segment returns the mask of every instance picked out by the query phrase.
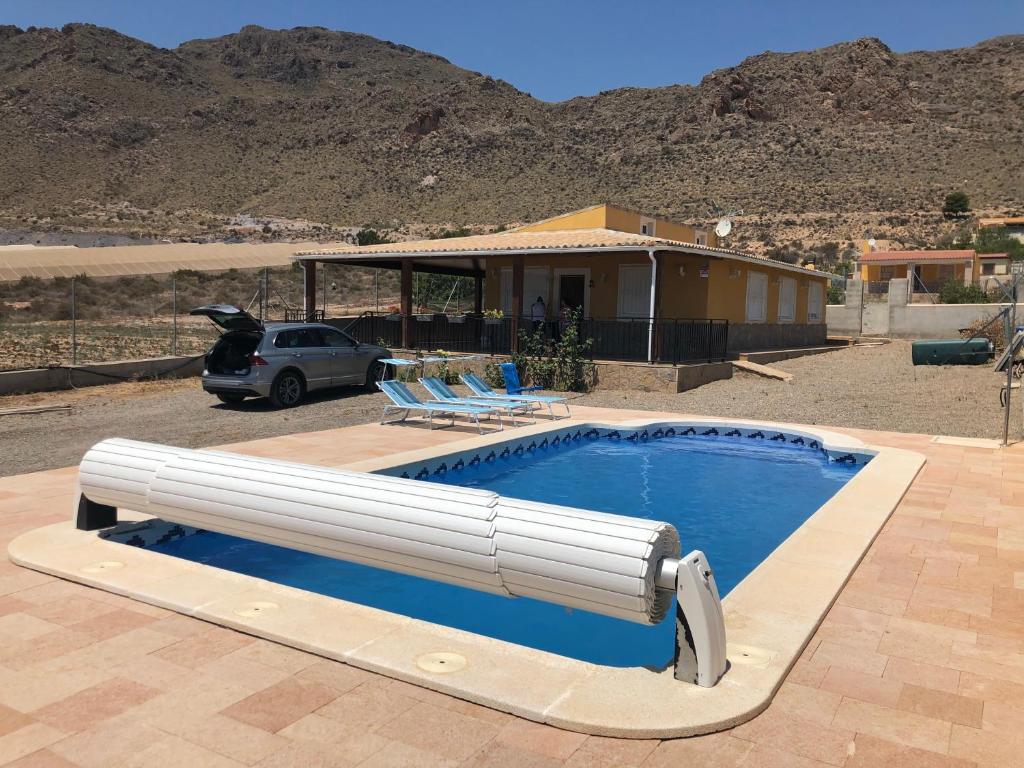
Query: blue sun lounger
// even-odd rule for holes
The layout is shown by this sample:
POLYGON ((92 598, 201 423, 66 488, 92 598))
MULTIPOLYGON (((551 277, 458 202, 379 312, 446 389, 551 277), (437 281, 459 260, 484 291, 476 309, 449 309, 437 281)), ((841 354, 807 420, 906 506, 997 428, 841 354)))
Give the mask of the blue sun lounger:
MULTIPOLYGON (((419 381, 435 400, 445 403, 460 403, 485 407, 498 408, 509 415, 514 426, 517 412, 524 415, 531 415, 536 406, 534 404, 522 401, 512 401, 504 402, 497 400, 487 400, 477 397, 461 397, 455 392, 439 377, 422 377, 419 381)), ((534 415, 533 421, 537 421, 534 415)))
POLYGON ((553 404, 560 404, 565 408, 567 417, 571 415, 567 397, 559 396, 524 394, 511 395, 497 393, 475 374, 467 372, 460 375, 462 380, 481 400, 534 403, 547 406, 552 419, 557 418, 553 411, 553 404))
POLYGON ((434 429, 434 416, 443 416, 449 418, 452 426, 456 415, 468 416, 476 425, 482 434, 482 427, 478 418, 482 415, 488 416, 495 415, 498 420, 499 430, 503 429, 500 409, 494 406, 473 405, 458 403, 444 403, 436 401, 420 401, 403 383, 395 380, 376 381, 377 386, 392 402, 391 406, 385 403, 380 424, 404 422, 414 410, 425 413, 431 429, 434 429), (388 421, 387 417, 394 412, 402 412, 401 418, 388 421))

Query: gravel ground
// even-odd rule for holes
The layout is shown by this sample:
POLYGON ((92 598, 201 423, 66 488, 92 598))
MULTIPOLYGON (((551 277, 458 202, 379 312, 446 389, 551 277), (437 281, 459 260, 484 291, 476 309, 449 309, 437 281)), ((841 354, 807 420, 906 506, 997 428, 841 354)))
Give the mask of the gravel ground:
MULTIPOLYGON (((738 371, 733 378, 679 394, 608 391, 595 392, 576 401, 588 405, 670 411, 907 432, 996 438, 1002 435, 1002 413, 997 400, 1003 378, 987 366, 912 367, 909 342, 895 342, 884 346, 846 349, 773 364, 795 375, 787 384, 738 371)), ((202 392, 197 379, 120 384, 69 391, 0 398, 0 409, 24 405, 70 403, 72 412, 0 416, 0 476, 67 466, 77 463, 86 449, 101 438, 117 436, 196 447, 366 423, 379 418, 383 396, 352 389, 321 393, 299 408, 275 412, 262 400, 247 401, 240 406, 226 406, 202 392)), ((1021 435, 1020 399, 1016 399, 1010 437, 1021 435)))
MULTIPOLYGON (((761 418, 785 422, 852 427, 899 432, 995 438, 1002 437, 1003 413, 999 405, 999 392, 1006 375, 995 373, 991 365, 967 366, 912 366, 910 341, 897 341, 879 346, 850 348, 771 364, 795 376, 790 382, 783 382, 736 370, 731 380, 714 382, 691 391, 675 394, 597 391, 579 401, 587 405, 673 411, 741 418, 761 418)), ((1010 429, 1011 440, 1021 436, 1021 397, 1015 396, 1010 429)))

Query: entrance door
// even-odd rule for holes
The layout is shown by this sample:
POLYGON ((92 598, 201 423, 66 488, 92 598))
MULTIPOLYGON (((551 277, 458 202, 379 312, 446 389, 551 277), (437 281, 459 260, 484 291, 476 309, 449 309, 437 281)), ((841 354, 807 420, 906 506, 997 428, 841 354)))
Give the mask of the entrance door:
POLYGON ((564 304, 571 310, 585 311, 586 277, 582 274, 564 274, 559 276, 559 308, 564 304))

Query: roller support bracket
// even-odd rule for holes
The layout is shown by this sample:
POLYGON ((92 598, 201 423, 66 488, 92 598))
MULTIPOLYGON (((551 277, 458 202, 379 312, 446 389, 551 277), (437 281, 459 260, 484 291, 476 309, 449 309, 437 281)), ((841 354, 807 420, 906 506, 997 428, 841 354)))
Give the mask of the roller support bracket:
POLYGON ((89 531, 112 527, 117 524, 117 507, 97 503, 90 500, 79 492, 77 506, 75 513, 76 527, 80 530, 89 531))
POLYGON ((661 574, 674 570, 677 597, 676 612, 676 644, 674 664, 676 680, 713 688, 725 673, 727 665, 724 617, 713 572, 702 551, 694 550, 678 561, 661 567, 661 574))

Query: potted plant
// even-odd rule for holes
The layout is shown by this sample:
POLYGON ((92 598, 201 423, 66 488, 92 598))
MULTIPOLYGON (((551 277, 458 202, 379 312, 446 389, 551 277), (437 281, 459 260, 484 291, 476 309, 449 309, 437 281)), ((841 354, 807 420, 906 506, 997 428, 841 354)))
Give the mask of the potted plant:
POLYGON ((504 318, 504 314, 502 310, 498 309, 492 309, 490 310, 486 310, 483 315, 485 324, 490 325, 498 325, 502 323, 504 318))
POLYGON ((388 321, 396 322, 401 320, 401 315, 400 308, 396 305, 392 305, 388 307, 387 312, 385 319, 388 321))
POLYGON ((447 315, 447 319, 449 323, 459 324, 463 324, 466 322, 467 316, 465 313, 458 315, 447 315))
POLYGON ((431 322, 434 317, 433 313, 424 305, 420 305, 417 312, 416 317, 417 320, 423 322, 431 322))

